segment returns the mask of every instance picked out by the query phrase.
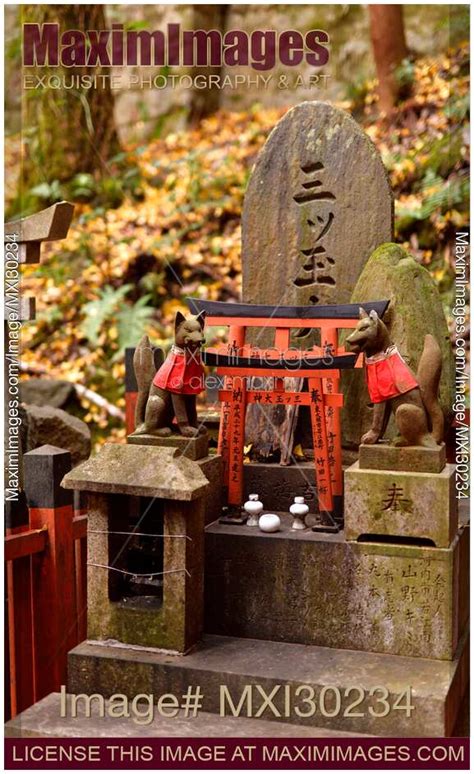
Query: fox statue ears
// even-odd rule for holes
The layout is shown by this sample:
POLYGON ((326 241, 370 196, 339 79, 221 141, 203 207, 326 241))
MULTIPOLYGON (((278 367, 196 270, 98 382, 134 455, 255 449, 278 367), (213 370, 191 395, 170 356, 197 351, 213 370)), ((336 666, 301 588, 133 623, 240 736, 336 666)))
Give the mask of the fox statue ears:
POLYGON ((205 311, 201 311, 196 317, 196 319, 199 323, 201 326, 201 328, 204 328, 205 322, 206 313, 205 311))
MULTIPOLYGON (((185 321, 186 321, 186 317, 178 310, 175 317, 175 331, 177 331, 180 325, 185 321)), ((195 319, 199 322, 201 328, 204 328, 206 314, 204 310, 197 315, 195 319)))
POLYGON ((364 319, 369 318, 374 321, 376 321, 379 319, 376 310, 371 310, 368 314, 366 311, 363 307, 359 307, 359 319, 364 319))

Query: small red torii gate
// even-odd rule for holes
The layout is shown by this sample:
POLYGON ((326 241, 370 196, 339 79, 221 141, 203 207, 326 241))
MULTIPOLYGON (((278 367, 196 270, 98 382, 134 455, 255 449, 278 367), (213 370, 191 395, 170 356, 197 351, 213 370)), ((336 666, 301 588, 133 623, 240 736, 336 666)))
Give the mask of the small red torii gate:
POLYGON ((386 301, 342 305, 289 307, 212 302, 188 298, 187 303, 192 313, 206 312, 206 325, 229 325, 229 343, 216 348, 208 348, 203 354, 203 363, 217 367, 217 373, 224 377, 224 389, 219 391, 219 399, 223 402, 219 435, 219 451, 224 461, 224 480, 227 484, 229 505, 239 509, 243 502, 243 466, 246 408, 250 403, 296 405, 307 405, 310 410, 319 511, 333 514, 334 498, 342 495, 343 489, 340 408, 343 404, 343 395, 339 391, 340 370, 347 368, 361 367, 361 359, 338 346, 339 330, 355 328, 359 320, 359 305, 367 311, 375 309, 381 318, 390 302, 386 301), (321 346, 307 350, 290 349, 290 329, 319 329, 321 346), (275 330, 273 348, 260 349, 245 342, 248 327, 270 328, 275 330), (273 377, 273 389, 248 389, 247 380, 254 376, 273 377), (308 390, 285 391, 284 380, 290 376, 308 380, 308 390))

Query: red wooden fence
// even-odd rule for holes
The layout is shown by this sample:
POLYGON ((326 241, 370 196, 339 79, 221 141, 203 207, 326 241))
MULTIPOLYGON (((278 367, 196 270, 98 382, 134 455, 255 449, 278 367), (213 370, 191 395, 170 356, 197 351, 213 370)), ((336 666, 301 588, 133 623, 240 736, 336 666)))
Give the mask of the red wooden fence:
POLYGON ((6 581, 8 620, 8 653, 10 700, 10 713, 14 716, 66 682, 67 651, 86 638, 86 547, 87 515, 74 510, 71 493, 60 489, 60 481, 70 467, 70 454, 49 445, 24 455, 25 489, 28 500, 28 524, 10 528, 5 538, 6 581))

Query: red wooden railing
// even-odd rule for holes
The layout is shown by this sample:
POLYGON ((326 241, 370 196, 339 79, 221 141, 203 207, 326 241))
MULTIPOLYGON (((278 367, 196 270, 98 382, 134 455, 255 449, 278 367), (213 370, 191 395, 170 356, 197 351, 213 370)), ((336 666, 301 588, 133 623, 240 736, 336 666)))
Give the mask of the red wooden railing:
POLYGON ((55 495, 57 502, 45 501, 43 508, 33 500, 28 509, 28 524, 10 528, 5 538, 6 584, 7 597, 9 693, 10 716, 14 716, 53 691, 58 691, 66 682, 67 654, 70 649, 86 638, 86 554, 87 515, 74 510, 71 495, 63 490, 57 495, 60 480, 70 465, 70 453, 55 449, 55 465, 44 466, 51 459, 53 447, 43 447, 35 452, 46 450, 32 461, 34 466, 43 465, 43 474, 50 472, 50 480, 40 486, 40 497, 55 495), (66 454, 69 465, 57 465, 57 457, 66 454))

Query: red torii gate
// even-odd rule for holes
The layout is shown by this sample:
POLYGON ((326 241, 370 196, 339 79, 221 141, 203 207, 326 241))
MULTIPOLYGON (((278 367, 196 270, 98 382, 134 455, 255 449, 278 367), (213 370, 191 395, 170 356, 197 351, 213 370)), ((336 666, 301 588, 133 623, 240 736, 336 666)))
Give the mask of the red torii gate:
POLYGON ((359 305, 368 311, 374 309, 382 317, 389 303, 385 301, 344 305, 291 307, 210 302, 188 297, 187 302, 192 313, 206 312, 206 325, 229 325, 229 343, 216 348, 208 348, 203 354, 203 363, 217 367, 217 373, 224 377, 224 389, 219 391, 219 398, 223 403, 219 435, 219 450, 224 460, 224 479, 227 483, 229 506, 239 508, 243 501, 243 451, 245 436, 245 417, 247 405, 253 403, 295 405, 307 405, 310 410, 312 427, 316 482, 320 512, 333 512, 335 497, 342 496, 343 489, 340 410, 343 404, 343 396, 339 391, 340 369, 361 367, 361 358, 347 353, 338 344, 339 330, 355 328, 359 320, 359 305), (321 346, 306 350, 290 349, 290 332, 295 329, 319 328, 321 346), (245 342, 247 327, 271 328, 275 330, 274 348, 260 349, 245 342), (247 380, 254 376, 273 377, 273 389, 248 389, 247 380), (285 391, 284 380, 290 376, 308 380, 308 390, 285 391))

